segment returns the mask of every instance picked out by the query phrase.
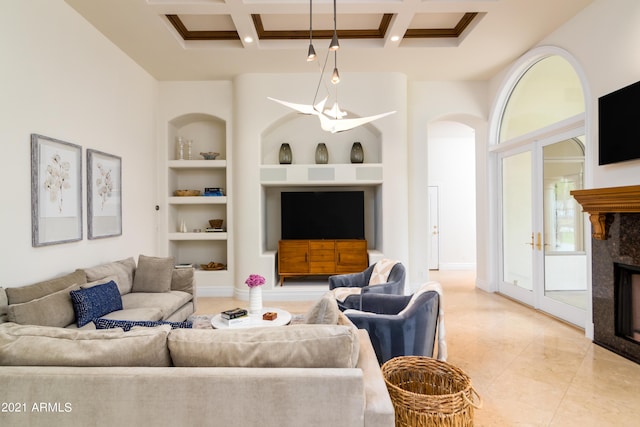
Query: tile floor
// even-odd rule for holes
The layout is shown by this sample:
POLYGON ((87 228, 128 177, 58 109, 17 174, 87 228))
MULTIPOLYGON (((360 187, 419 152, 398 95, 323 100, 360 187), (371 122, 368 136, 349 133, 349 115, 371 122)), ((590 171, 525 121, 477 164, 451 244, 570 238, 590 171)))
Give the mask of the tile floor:
MULTIPOLYGON (((471 377, 474 386, 484 401, 483 408, 475 412, 475 426, 640 426, 640 366, 593 344, 585 337, 583 331, 496 294, 487 293, 474 287, 474 272, 431 272, 431 279, 440 281, 444 289, 445 320, 449 358, 448 362, 460 367, 471 377)), ((197 312, 201 314, 218 312, 233 305, 246 305, 246 302, 228 298, 199 298, 197 312)), ((312 302, 286 301, 269 303, 295 313, 304 313, 312 302)))

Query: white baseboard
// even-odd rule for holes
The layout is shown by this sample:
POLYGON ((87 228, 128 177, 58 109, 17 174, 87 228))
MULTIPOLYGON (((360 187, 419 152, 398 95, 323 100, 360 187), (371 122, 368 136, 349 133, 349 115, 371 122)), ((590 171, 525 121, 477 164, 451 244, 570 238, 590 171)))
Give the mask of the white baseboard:
MULTIPOLYGON (((272 289, 263 289, 262 295, 263 301, 310 301, 320 299, 328 290, 328 284, 324 285, 285 285, 283 286, 276 286, 272 289)), ((234 298, 249 301, 249 293, 248 289, 238 289, 231 287, 199 287, 197 290, 197 297, 219 297, 234 298)))
POLYGON ((484 291, 491 293, 495 292, 495 289, 492 288, 491 284, 487 281, 483 279, 480 279, 476 278, 476 287, 484 291))

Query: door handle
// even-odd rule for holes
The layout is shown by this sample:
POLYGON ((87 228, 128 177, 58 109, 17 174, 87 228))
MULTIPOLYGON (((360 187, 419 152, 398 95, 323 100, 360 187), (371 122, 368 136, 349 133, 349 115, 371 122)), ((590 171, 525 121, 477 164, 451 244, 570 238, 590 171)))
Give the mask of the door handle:
MULTIPOLYGON (((542 250, 542 244, 541 233, 539 232, 538 231, 537 236, 536 248, 540 251, 542 250)), ((532 236, 532 240, 533 242, 533 238, 532 236)))
POLYGON ((525 244, 530 245, 533 250, 534 244, 534 234, 532 231, 531 236, 531 240, 530 242, 526 242, 525 244))

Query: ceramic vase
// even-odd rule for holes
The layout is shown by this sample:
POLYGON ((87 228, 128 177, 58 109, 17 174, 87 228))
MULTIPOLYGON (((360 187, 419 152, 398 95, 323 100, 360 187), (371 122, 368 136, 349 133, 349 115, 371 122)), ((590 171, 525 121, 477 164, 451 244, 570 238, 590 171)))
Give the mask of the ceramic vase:
POLYGON ((363 163, 364 159, 364 155, 363 148, 360 142, 354 142, 351 149, 350 159, 351 163, 363 163))
POLYGON ((327 164, 328 162, 328 150, 325 143, 319 143, 316 148, 315 156, 315 160, 316 164, 327 164))
POLYGON ((292 151, 290 146, 288 143, 284 143, 280 145, 279 156, 279 163, 282 164, 291 164, 292 162, 292 151))
POLYGON ((262 287, 260 286, 249 287, 249 315, 257 315, 261 314, 262 308, 262 287))

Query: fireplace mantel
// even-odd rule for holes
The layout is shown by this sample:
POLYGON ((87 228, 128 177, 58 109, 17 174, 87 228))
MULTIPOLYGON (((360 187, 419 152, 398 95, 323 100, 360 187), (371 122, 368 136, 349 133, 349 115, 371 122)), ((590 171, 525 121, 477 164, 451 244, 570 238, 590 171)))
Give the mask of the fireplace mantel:
POLYGON ((615 187, 594 189, 577 190, 571 191, 571 195, 581 204, 584 212, 589 213, 589 218, 593 228, 593 237, 598 240, 607 240, 607 231, 606 213, 640 213, 640 185, 634 186, 615 187))

